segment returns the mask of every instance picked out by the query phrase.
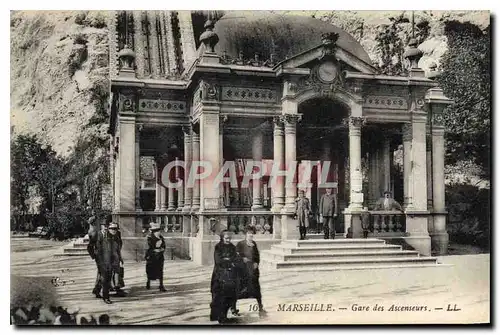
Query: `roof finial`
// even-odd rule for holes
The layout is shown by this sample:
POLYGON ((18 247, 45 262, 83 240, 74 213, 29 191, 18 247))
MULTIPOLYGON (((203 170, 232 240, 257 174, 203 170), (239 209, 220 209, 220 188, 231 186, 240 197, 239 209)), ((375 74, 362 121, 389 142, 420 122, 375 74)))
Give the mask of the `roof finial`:
POLYGON ((218 43, 219 39, 218 35, 214 32, 213 31, 214 25, 212 21, 211 20, 207 20, 204 26, 205 30, 201 35, 200 38, 200 42, 204 44, 205 48, 209 50, 209 52, 214 53, 215 51, 214 49, 216 44, 218 43))

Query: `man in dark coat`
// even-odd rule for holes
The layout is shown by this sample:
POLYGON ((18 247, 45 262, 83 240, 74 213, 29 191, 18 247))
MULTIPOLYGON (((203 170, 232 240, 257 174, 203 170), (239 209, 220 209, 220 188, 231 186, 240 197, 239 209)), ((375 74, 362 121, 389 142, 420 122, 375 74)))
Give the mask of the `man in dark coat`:
POLYGON ((90 225, 89 227, 88 234, 89 242, 87 246, 87 250, 91 258, 96 261, 96 265, 97 271, 95 284, 92 292, 97 298, 101 298, 100 292, 102 288, 101 283, 101 278, 99 270, 99 266, 97 262, 96 253, 96 246, 98 235, 100 231, 107 230, 107 228, 112 219, 111 215, 108 215, 105 221, 99 225, 95 218, 95 216, 91 223, 89 218, 90 225))
POLYGON ((118 274, 120 270, 120 266, 123 262, 121 255, 121 243, 117 236, 118 226, 116 223, 111 223, 109 226, 107 231, 105 230, 98 233, 95 250, 96 250, 96 258, 101 278, 101 283, 103 291, 102 297, 105 303, 110 304, 109 293, 111 285, 112 277, 114 274, 118 274))
POLYGON ((214 254, 214 267, 211 280, 211 289, 212 297, 210 318, 211 322, 217 320, 220 324, 227 322, 227 313, 230 307, 235 305, 238 293, 238 278, 239 272, 238 267, 239 257, 236 251, 236 247, 231 242, 231 235, 229 231, 222 231, 220 241, 215 247, 214 254))
POLYGON ((338 215, 337 197, 333 194, 331 189, 327 188, 325 194, 321 198, 319 206, 320 221, 323 220, 324 234, 324 240, 329 238, 334 239, 336 234, 335 229, 335 225, 334 220, 338 215))

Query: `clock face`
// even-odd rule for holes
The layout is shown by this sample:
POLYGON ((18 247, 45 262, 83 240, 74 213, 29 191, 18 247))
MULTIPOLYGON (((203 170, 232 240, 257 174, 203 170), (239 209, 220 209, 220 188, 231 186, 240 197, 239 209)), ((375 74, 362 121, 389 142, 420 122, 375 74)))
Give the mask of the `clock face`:
POLYGON ((329 83, 334 81, 337 75, 338 71, 336 65, 332 62, 327 62, 320 64, 317 71, 318 76, 320 80, 326 83, 329 83))

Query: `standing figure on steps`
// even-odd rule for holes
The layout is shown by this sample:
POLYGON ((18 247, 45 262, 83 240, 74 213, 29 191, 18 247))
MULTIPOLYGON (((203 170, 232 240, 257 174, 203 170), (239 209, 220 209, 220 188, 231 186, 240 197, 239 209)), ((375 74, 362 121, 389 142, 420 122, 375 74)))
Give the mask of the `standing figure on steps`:
POLYGON ((309 199, 305 197, 305 193, 303 189, 299 191, 299 196, 296 201, 295 216, 298 219, 300 236, 300 240, 304 240, 306 238, 307 230, 309 226, 309 216, 311 212, 311 208, 309 199))
POLYGON ((166 244, 164 238, 161 234, 160 227, 160 223, 151 222, 150 227, 151 234, 147 238, 147 243, 148 247, 145 258, 146 260, 146 267, 147 281, 146 288, 150 290, 150 280, 159 280, 159 288, 160 292, 166 292, 165 288, 163 284, 164 255, 166 244))
POLYGON ((320 222, 323 221, 324 233, 324 239, 334 239, 336 235, 334 218, 338 217, 338 208, 336 195, 332 194, 332 189, 328 188, 327 187, 326 192, 321 198, 319 208, 320 218, 320 222))

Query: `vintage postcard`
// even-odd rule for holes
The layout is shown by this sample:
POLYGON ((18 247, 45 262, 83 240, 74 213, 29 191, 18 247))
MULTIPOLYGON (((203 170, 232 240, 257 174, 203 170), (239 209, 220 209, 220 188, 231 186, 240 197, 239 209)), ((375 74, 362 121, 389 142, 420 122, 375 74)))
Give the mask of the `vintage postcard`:
POLYGON ((11 325, 242 325, 490 324, 490 288, 491 28, 489 11, 224 11, 118 10, 114 11, 12 11, 10 17, 11 168, 10 203, 11 287, 11 325))

